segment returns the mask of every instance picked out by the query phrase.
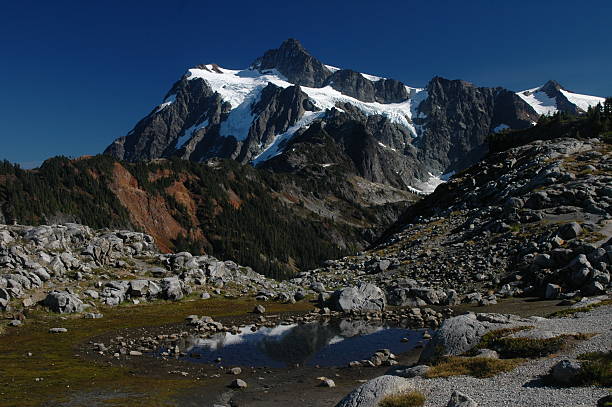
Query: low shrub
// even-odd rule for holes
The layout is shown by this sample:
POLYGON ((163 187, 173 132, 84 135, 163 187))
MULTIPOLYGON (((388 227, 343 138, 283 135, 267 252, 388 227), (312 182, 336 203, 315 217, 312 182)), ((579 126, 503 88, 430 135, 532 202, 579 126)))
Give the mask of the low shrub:
POLYGON ((440 359, 424 376, 428 378, 444 377, 464 375, 480 378, 485 378, 494 376, 498 374, 512 370, 523 362, 523 359, 495 359, 476 357, 458 357, 454 356, 440 359))
POLYGON ((419 407, 424 405, 426 398, 421 392, 417 391, 411 391, 411 392, 392 395, 385 397, 379 404, 380 407, 419 407))
POLYGON ((594 352, 584 354, 577 356, 581 363, 581 369, 577 380, 580 385, 594 385, 608 387, 612 387, 612 351, 606 352, 594 352))

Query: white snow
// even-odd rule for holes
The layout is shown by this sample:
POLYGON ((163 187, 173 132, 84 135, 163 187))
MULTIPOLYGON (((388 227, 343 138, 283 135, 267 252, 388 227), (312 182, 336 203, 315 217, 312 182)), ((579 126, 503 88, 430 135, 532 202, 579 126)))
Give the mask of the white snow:
POLYGON ((386 79, 378 76, 362 73, 360 73, 363 77, 373 82, 376 82, 380 80, 384 79, 386 79))
POLYGON ((579 94, 567 91, 560 89, 561 93, 572 103, 579 107, 581 109, 586 112, 591 106, 595 106, 599 104, 603 105, 606 99, 604 98, 593 96, 579 94))
MULTIPOLYGON (((533 107, 536 112, 541 115, 550 115, 555 113, 558 111, 556 101, 556 99, 548 97, 545 92, 541 91, 541 87, 531 89, 519 92, 516 94, 533 107)), ((573 104, 582 110, 586 112, 590 106, 594 106, 600 103, 602 104, 605 102, 605 98, 579 94, 560 89, 560 92, 573 104)))
POLYGON ((438 186, 448 181, 456 172, 452 171, 451 172, 444 174, 435 175, 431 173, 428 173, 429 177, 426 181, 417 183, 412 187, 408 189, 415 193, 425 195, 433 193, 438 186))
POLYGON ((378 143, 379 145, 380 146, 384 148, 389 149, 396 152, 398 151, 394 148, 388 146, 379 141, 378 143))
POLYGON ((167 97, 166 98, 163 102, 163 103, 157 106, 157 110, 154 112, 156 113, 160 112, 162 110, 166 107, 170 105, 175 102, 176 98, 176 94, 172 94, 167 97))
MULTIPOLYGON (((220 135, 224 137, 233 137, 240 141, 246 139, 250 127, 256 117, 252 112, 252 105, 259 99, 262 89, 270 83, 285 88, 293 85, 276 70, 268 70, 263 73, 253 69, 239 70, 231 70, 211 65, 206 65, 202 68, 190 68, 186 76, 189 81, 198 78, 204 79, 208 83, 212 90, 218 93, 222 99, 231 105, 231 110, 228 118, 221 123, 220 135)), ((343 94, 329 86, 322 88, 300 87, 322 112, 308 112, 293 126, 285 132, 276 136, 270 146, 261 146, 265 150, 253 160, 254 164, 270 158, 281 152, 279 147, 300 128, 310 125, 315 119, 323 117, 327 109, 333 108, 338 104, 348 103, 356 107, 367 115, 381 115, 387 117, 390 121, 407 127, 416 138, 420 134, 420 130, 412 122, 412 118, 416 113, 416 107, 428 95, 423 89, 406 87, 411 97, 402 103, 383 104, 375 102, 363 102, 343 94)), ((332 71, 340 68, 326 66, 332 71)))
POLYGON ((334 66, 329 65, 325 65, 325 67, 329 69, 332 73, 338 71, 342 69, 334 66))
POLYGON ((260 163, 274 157, 282 152, 282 148, 287 141, 300 129, 309 126, 315 120, 324 116, 325 112, 321 111, 314 112, 306 111, 303 115, 301 119, 283 133, 275 136, 272 141, 268 146, 263 146, 263 151, 254 158, 251 162, 255 166, 260 163))
POLYGON ((506 124, 502 123, 494 128, 493 131, 495 133, 497 133, 510 128, 511 127, 506 124))
POLYGON ((558 111, 555 99, 551 98, 544 92, 540 90, 540 87, 518 92, 517 95, 530 105, 539 115, 551 115, 558 111))
POLYGON ((184 134, 178 138, 176 144, 176 148, 179 148, 183 146, 190 140, 193 135, 195 131, 199 130, 199 129, 207 127, 209 123, 209 122, 208 118, 205 121, 199 124, 194 125, 189 128, 185 130, 184 134))

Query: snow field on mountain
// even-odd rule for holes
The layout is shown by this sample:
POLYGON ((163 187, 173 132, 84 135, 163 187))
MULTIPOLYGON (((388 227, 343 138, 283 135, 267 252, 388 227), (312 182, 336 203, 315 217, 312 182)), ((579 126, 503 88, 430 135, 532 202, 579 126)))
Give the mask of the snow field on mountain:
POLYGON ((530 105, 539 115, 551 115, 558 111, 557 110, 556 99, 550 97, 538 87, 524 91, 518 92, 517 95, 530 105))
MULTIPOLYGON (((557 100, 548 96, 545 92, 541 90, 541 87, 534 88, 516 93, 520 97, 526 102, 540 115, 552 115, 558 111, 557 104, 557 100)), ((605 98, 587 95, 578 94, 561 89, 558 90, 567 98, 569 102, 577 106, 581 109, 586 112, 590 106, 594 106, 598 104, 604 104, 605 98)))
MULTIPOLYGON (((295 85, 289 83, 277 70, 268 70, 263 73, 252 69, 242 70, 232 70, 206 65, 204 69, 193 68, 188 70, 187 79, 192 80, 198 78, 204 79, 212 89, 231 105, 232 109, 227 120, 221 124, 221 135, 225 137, 235 137, 238 141, 246 139, 251 123, 256 119, 251 110, 251 105, 259 99, 262 89, 270 83, 284 88, 295 85)), ((301 87, 302 91, 307 94, 316 106, 323 111, 334 107, 338 104, 348 103, 356 107, 367 115, 381 115, 386 117, 391 121, 409 128, 414 135, 418 135, 417 130, 411 120, 415 112, 417 104, 427 96, 423 89, 406 87, 412 98, 400 103, 383 104, 375 102, 362 102, 328 86, 323 88, 317 88, 301 87)), ((275 146, 293 134, 288 131, 277 136, 271 146, 275 146)), ((302 127, 310 124, 313 120, 300 120, 302 127)), ((259 158, 274 155, 261 153, 259 158)), ((293 132, 297 131, 300 127, 292 126, 293 132)))
POLYGON ((561 89, 560 91, 569 101, 577 106, 584 111, 587 111, 590 106, 595 106, 598 104, 604 105, 605 99, 600 97, 578 94, 561 89))

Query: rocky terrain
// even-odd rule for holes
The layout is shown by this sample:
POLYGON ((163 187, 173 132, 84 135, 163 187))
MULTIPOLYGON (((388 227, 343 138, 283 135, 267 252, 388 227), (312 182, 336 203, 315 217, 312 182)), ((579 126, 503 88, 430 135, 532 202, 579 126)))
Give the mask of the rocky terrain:
POLYGON ((372 249, 362 254, 327 263, 326 267, 302 273, 295 282, 322 280, 339 286, 349 285, 356 280, 373 284, 385 291, 387 302, 392 305, 410 306, 440 304, 451 305, 464 301, 482 304, 495 303, 499 298, 524 295, 564 299, 602 294, 610 290, 610 267, 612 259, 612 205, 610 145, 596 139, 584 140, 562 139, 535 142, 490 156, 481 163, 457 175, 408 210, 385 237, 372 249))
MULTIPOLYGON (((7 350, 0 368, 7 379, 0 387, 14 400, 24 383, 33 383, 56 398, 61 386, 79 385, 73 397, 88 397, 80 389, 90 388, 76 371, 88 369, 113 384, 100 391, 101 401, 116 393, 117 384, 98 370, 99 365, 114 372, 129 372, 129 383, 141 381, 151 373, 173 400, 163 405, 264 405, 271 400, 261 394, 270 391, 278 404, 286 403, 295 391, 306 405, 377 406, 387 397, 417 393, 427 406, 488 406, 497 403, 552 406, 568 400, 574 405, 593 405, 607 393, 599 383, 586 381, 586 372, 594 372, 592 358, 610 351, 609 302, 612 255, 610 144, 603 138, 560 138, 534 141, 489 155, 485 160, 456 175, 407 209, 371 249, 300 272, 283 281, 271 279, 235 262, 208 255, 161 251, 156 237, 146 233, 114 229, 97 229, 71 222, 38 226, 0 225, 0 310, 3 320, 0 341, 7 350), (386 346, 336 367, 302 366, 285 369, 224 365, 222 360, 206 365, 189 364, 198 357, 197 345, 221 336, 266 330, 281 332, 290 325, 300 332, 267 344, 293 362, 342 338, 366 336, 390 326, 406 330, 402 343, 416 332, 418 340, 410 352, 396 355, 386 346), (540 303, 563 309, 564 318, 532 317, 540 303), (524 316, 485 312, 460 314, 466 310, 508 309, 522 307, 524 316), (185 385, 214 396, 214 402, 183 390, 185 385), (20 371, 23 357, 28 369, 20 371), (576 381, 581 387, 566 387, 576 381), (285 391, 294 382, 294 392, 285 391)), ((154 178, 144 177, 142 164, 133 169, 141 183, 163 180, 163 170, 154 178)), ((284 162, 307 174, 312 169, 297 160, 284 162)), ((322 143, 329 136, 319 127, 322 143)))
MULTIPOLYGON (((242 267, 230 261, 220 261, 210 256, 194 256, 187 252, 172 254, 160 254, 151 236, 142 233, 127 231, 95 231, 88 227, 76 224, 31 227, 4 225, 0 227, 0 306, 3 311, 19 310, 41 304, 58 313, 71 313, 88 311, 88 316, 95 317, 99 315, 96 310, 97 306, 116 306, 127 301, 135 304, 159 299, 173 301, 196 294, 202 298, 223 294, 232 297, 250 294, 262 300, 275 299, 294 301, 299 287, 288 283, 268 279, 247 267, 242 267)), ((309 292, 302 292, 301 299, 309 292)))
POLYGON ((424 396, 424 406, 471 407, 524 405, 543 406, 587 406, 602 405, 603 400, 609 400, 609 393, 605 388, 593 386, 574 387, 580 379, 581 370, 587 362, 576 360, 582 355, 595 352, 609 352, 612 339, 609 328, 611 308, 607 306, 585 313, 580 313, 571 318, 556 318, 550 319, 538 317, 523 318, 505 314, 467 314, 449 319, 445 322, 425 348, 416 367, 393 367, 386 375, 377 377, 357 388, 338 403, 337 407, 375 407, 388 396, 416 391, 424 396), (447 355, 462 355, 453 360, 468 361, 501 361, 499 353, 490 349, 480 349, 476 356, 464 356, 479 345, 488 332, 500 332, 506 329, 509 341, 534 340, 553 340, 572 337, 580 333, 584 336, 576 345, 564 348, 548 357, 533 357, 508 372, 498 374, 493 377, 463 375, 437 376, 432 356, 433 351, 442 351, 447 355))

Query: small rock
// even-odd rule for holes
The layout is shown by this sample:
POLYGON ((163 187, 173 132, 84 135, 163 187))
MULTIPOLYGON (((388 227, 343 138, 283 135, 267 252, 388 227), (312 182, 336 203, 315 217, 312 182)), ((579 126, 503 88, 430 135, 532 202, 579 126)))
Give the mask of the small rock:
POLYGON ((16 319, 11 321, 10 321, 8 325, 11 326, 16 327, 22 325, 22 322, 20 320, 16 319))
POLYGON ((487 349, 480 349, 475 356, 475 357, 493 359, 499 359, 499 354, 495 350, 487 349))
POLYGON ((554 299, 558 298, 561 292, 561 287, 558 285, 550 283, 549 282, 546 286, 545 291, 545 295, 544 295, 546 299, 554 299))
POLYGON ((253 310, 253 313, 258 314, 264 314, 266 310, 265 307, 260 304, 259 304, 255 306, 253 310))
POLYGON ((142 356, 142 352, 136 351, 130 351, 129 354, 131 356, 142 356))
POLYGON ((228 373, 235 375, 238 375, 242 373, 242 369, 239 367, 233 367, 235 368, 231 368, 228 373))
POLYGON ((65 328, 50 328, 49 331, 49 333, 57 334, 58 333, 65 333, 69 331, 65 328))
POLYGON ((240 389, 247 388, 247 383, 243 380, 239 379, 235 379, 230 385, 231 388, 240 389))
POLYGON ((446 407, 478 407, 478 404, 472 399, 468 396, 456 390, 452 394, 450 399, 446 407))
POLYGON ((334 381, 332 379, 326 378, 321 378, 321 380, 319 386, 322 387, 332 388, 336 386, 334 381))

